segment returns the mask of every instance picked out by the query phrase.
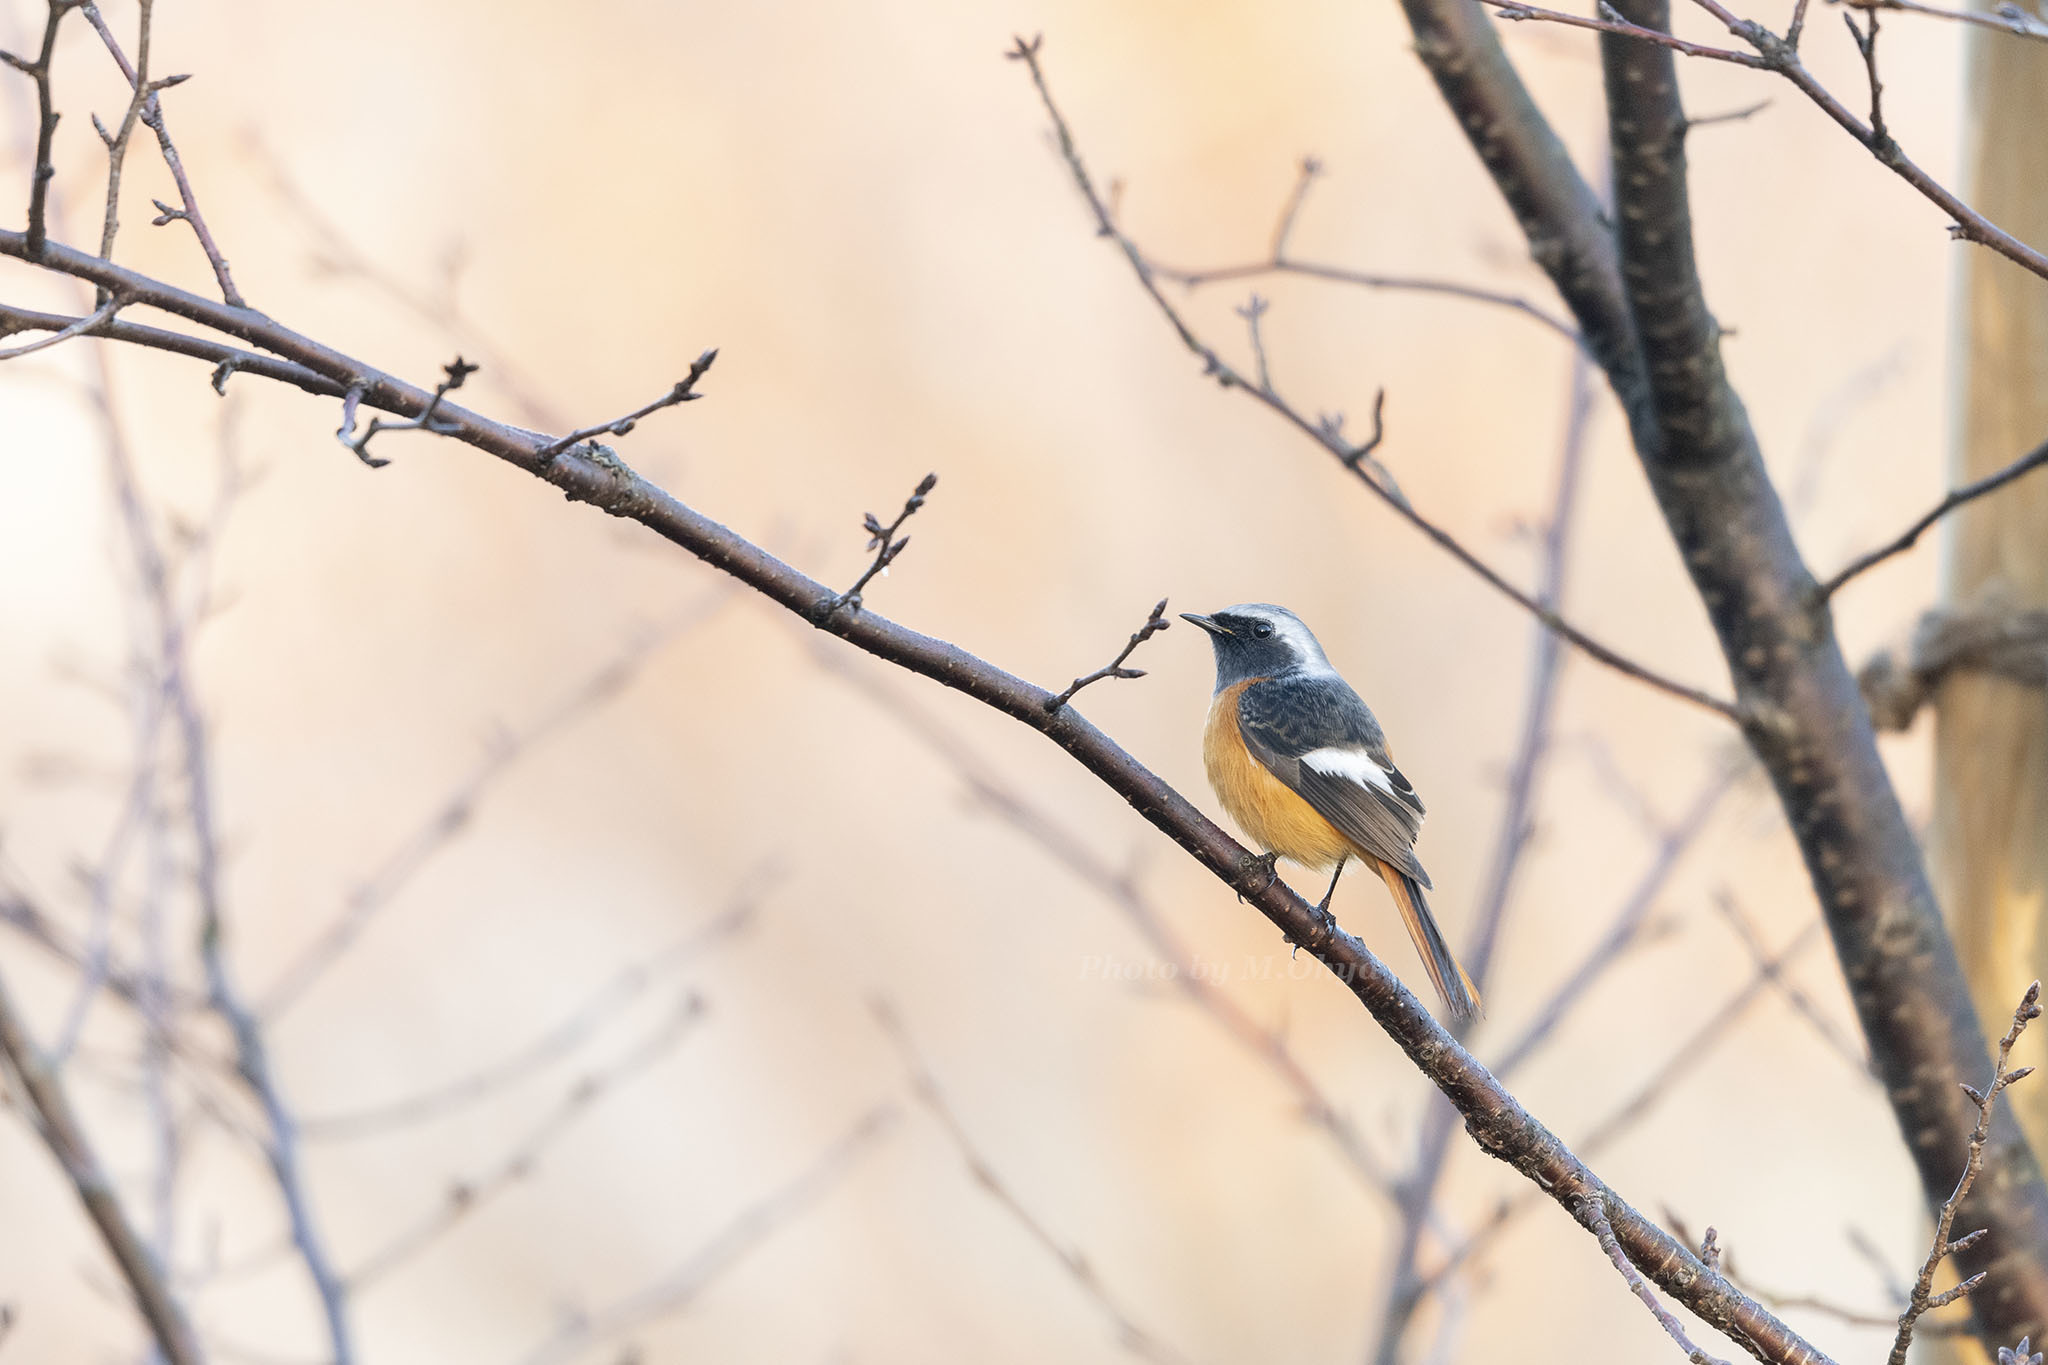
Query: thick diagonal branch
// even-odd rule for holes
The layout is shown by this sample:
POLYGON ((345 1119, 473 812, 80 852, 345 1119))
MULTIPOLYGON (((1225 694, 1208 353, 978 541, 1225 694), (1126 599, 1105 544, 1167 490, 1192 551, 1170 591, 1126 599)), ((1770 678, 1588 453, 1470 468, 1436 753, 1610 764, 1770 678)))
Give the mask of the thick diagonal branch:
MULTIPOLYGON (((871 654, 965 694, 1045 735, 1329 969, 1412 1061, 1453 1102, 1480 1148, 1513 1167, 1581 1221, 1584 1209, 1600 1208, 1632 1262, 1676 1301, 1762 1359, 1782 1365, 1823 1365, 1827 1358, 1612 1190, 1443 1029, 1407 988, 1355 938, 1333 926, 1181 795, 1069 706, 1047 711, 1050 693, 949 643, 909 629, 873 612, 824 612, 839 595, 612 460, 599 461, 575 448, 544 460, 547 436, 496 422, 444 400, 435 410, 438 430, 533 475, 575 500, 640 524, 825 631, 871 654)), ((232 309, 54 243, 37 263, 106 287, 125 288, 165 312, 220 330, 362 395, 365 405, 411 417, 427 411, 435 396, 258 314, 232 309)), ((0 255, 26 258, 24 234, 0 231, 0 255)))

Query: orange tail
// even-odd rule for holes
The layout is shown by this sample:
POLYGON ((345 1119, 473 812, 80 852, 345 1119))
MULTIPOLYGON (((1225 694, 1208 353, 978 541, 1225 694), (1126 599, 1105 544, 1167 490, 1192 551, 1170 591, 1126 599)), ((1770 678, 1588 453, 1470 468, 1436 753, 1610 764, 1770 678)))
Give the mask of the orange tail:
POLYGON ((1387 887, 1432 981, 1452 1016, 1459 1019, 1477 1018, 1482 1012, 1477 991, 1451 951, 1429 909, 1421 885, 1401 871, 1381 860, 1369 859, 1376 867, 1387 887))

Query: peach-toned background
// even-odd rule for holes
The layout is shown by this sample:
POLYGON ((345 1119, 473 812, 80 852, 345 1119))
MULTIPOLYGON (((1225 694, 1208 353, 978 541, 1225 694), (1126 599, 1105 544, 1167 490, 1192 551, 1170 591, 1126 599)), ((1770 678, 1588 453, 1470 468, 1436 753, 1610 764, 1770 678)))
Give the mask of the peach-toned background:
MULTIPOLYGON (((722 349, 700 403, 647 420, 619 451, 685 500, 833 582, 860 571, 862 511, 890 514, 927 469, 942 481, 873 607, 1047 683, 1101 664, 1163 593, 1181 610, 1263 598, 1296 606, 1377 710, 1432 810, 1422 847, 1452 939, 1463 942, 1492 842, 1531 649, 1530 625, 1249 400, 1206 383, 1083 215, 1009 38, 1042 30, 1050 80, 1135 236, 1176 264, 1258 256, 1303 152, 1329 166, 1297 228, 1302 255, 1550 297, 1414 56, 1393 5, 412 3, 158 5, 156 70, 196 73, 165 100, 202 200, 252 305, 422 383, 458 350, 492 359, 463 397, 515 421, 594 422, 654 397, 708 344, 722 349), (431 296, 458 248, 460 326, 429 323, 329 254, 274 183, 279 170, 374 269, 431 296)), ((601 1097, 513 1189, 353 1306, 365 1361, 516 1361, 559 1322, 668 1274, 885 1100, 899 1118, 832 1189, 638 1340, 651 1360, 1110 1360, 1122 1354, 1096 1305, 971 1178, 868 1011, 887 996, 1006 1188, 1087 1261, 1132 1317, 1192 1360, 1356 1361, 1383 1299, 1393 1221, 1271 1075, 1174 991, 1101 971, 1149 957, 1118 911, 965 796, 959 776, 832 670, 791 617, 739 595, 652 655, 624 695, 537 744, 486 790, 471 821, 271 1035, 288 1096, 307 1113, 341 1112, 478 1068, 570 1011, 610 975, 713 919, 772 864, 753 927, 696 957, 578 1056, 461 1115, 373 1140, 307 1143, 313 1201, 344 1268, 498 1161, 585 1071, 631 1049, 688 986, 709 1012, 661 1061, 601 1097)), ((379 438, 391 467, 371 474, 333 440, 338 405, 237 378, 225 408, 192 361, 113 352, 112 376, 152 497, 192 518, 207 507, 224 412, 261 479, 229 520, 196 669, 215 732, 237 970, 260 990, 487 753, 496 728, 528 726, 647 627, 718 590, 712 571, 467 449, 413 435, 379 438)), ((1771 107, 1691 139, 1702 262, 1732 371, 1783 484, 1811 480, 1796 529, 1817 568, 1887 535, 1938 494, 1949 241, 1937 216, 1788 89, 1751 71, 1686 66, 1693 108, 1771 107)), ((132 631, 85 351, 79 343, 0 370, 0 857, 76 924, 75 864, 95 856, 127 761, 125 715, 85 678, 116 678, 132 631)), ((1767 997, 1598 1166, 1639 1207, 1713 1225, 1758 1283, 1882 1309, 1883 1291, 1844 1233, 1861 1229, 1901 1271, 1921 1255, 1915 1192, 1886 1106, 1777 999, 1767 997)), ((1468 302, 1275 282, 1266 326, 1278 385, 1303 408, 1364 415, 1386 386, 1389 465, 1415 503, 1526 582, 1562 431, 1569 354, 1527 319, 1468 302)), ((1252 1015, 1273 1025, 1390 1162, 1407 1159, 1425 1089, 1349 997, 1053 748, 958 697, 855 656, 848 663, 980 752, 1137 880, 1252 1015)), ((1598 933, 1651 852, 1587 756, 1596 734, 1670 819, 1731 742, 1712 720, 1573 658, 1533 848, 1477 1044, 1498 1049, 1598 933)), ((1748 976, 1750 959, 1709 903, 1726 886, 1783 944, 1815 913, 1773 800, 1752 778, 1661 900, 1672 929, 1605 981, 1517 1089, 1568 1140, 1605 1113, 1748 976)), ((1655 1360, 1671 1349, 1590 1242, 1549 1205, 1518 1221, 1471 1284, 1444 1359, 1655 1360)), ((18 1310, 9 1360, 134 1359, 141 1338, 57 1169, 17 1114, 0 1126, 0 1298, 18 1310)), ((1715 648, 1602 393, 1567 606, 1594 633, 1702 686, 1724 686, 1715 648)), ((197 1139, 182 1186, 181 1265, 259 1258, 261 1273, 210 1283, 193 1301, 201 1326, 262 1359, 317 1360, 325 1348, 297 1262, 263 1257, 282 1227, 273 1191, 243 1145, 197 1139)), ((1195 737, 1209 696, 1208 649, 1183 627, 1145 646, 1146 679, 1088 691, 1081 709, 1172 782, 1204 799, 1195 737)), ((1937 174, 1954 162, 1956 35, 1900 19, 1884 67, 1894 131, 1937 174)), ((118 118, 122 93, 88 28, 73 20, 58 56, 65 221, 96 224, 100 154, 86 114, 118 118)), ((1506 38, 1558 127, 1589 157, 1598 137, 1598 69, 1585 36, 1523 24, 1506 38)), ((121 1177, 140 1192, 151 1157, 115 1056, 133 1037, 119 1009, 100 1008, 76 1084, 121 1177)), ((186 232, 146 223, 168 180, 146 139, 133 155, 121 258, 204 291, 211 283, 186 232)), ((1859 583, 1836 612, 1853 656, 1897 638, 1934 589, 1927 548, 1859 583)), ((0 967, 53 1032, 69 983, 30 947, 0 938, 0 967)), ((1337 910, 1410 980, 1420 975, 1381 895, 1354 878, 1337 910)), ((1514 1183, 1459 1139, 1444 1207, 1477 1219, 1514 1183)), ((1861 68, 1823 12, 1812 62, 1854 105, 1861 68)), ((1236 356, 1244 287, 1195 294, 1191 313, 1236 356)), ((8 74, 6 204, 26 185, 24 81, 8 74)), ((1796 972, 1834 1018, 1852 1023, 1831 958, 1817 946, 1796 972)), ((1916 819, 1926 811, 1924 748, 1915 736, 1887 750, 1916 819)), ((1869 1358, 1879 1335, 1793 1314, 1828 1349, 1869 1358)), ((0 43, 22 51, 43 7, 13 0, 0 43)), ((78 304, 10 266, 10 300, 78 304)))

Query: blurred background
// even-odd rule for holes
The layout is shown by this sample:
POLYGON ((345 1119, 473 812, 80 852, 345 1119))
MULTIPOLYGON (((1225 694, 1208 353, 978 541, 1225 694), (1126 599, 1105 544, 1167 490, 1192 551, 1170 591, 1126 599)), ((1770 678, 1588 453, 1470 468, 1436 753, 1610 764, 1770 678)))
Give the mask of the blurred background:
MULTIPOLYGON (((631 525, 612 522, 472 450, 415 434, 379 437, 374 473, 333 440, 339 404, 239 377, 217 398, 199 362, 77 342, 0 367, 0 875, 77 957, 101 930, 122 967, 157 947, 179 993, 203 992, 177 775, 136 776, 176 751, 151 713, 153 631, 119 494, 132 486, 172 564, 211 754, 232 971, 262 1021, 318 1228, 365 1361, 1374 1359, 1403 1240, 1388 1181, 1414 1162, 1429 1092, 1346 992, 1054 748, 975 704, 828 641, 631 525)), ((506 421, 562 432, 644 404, 717 345, 703 402, 655 415, 616 445, 649 478, 827 582, 850 583, 867 561, 861 513, 891 516, 926 471, 941 481, 870 607, 1050 686, 1106 663, 1162 594, 1178 612, 1259 599, 1293 606, 1376 710, 1431 811, 1420 849, 1451 941, 1466 944, 1497 844, 1536 651, 1532 624, 1256 403, 1207 382, 1085 214, 1010 39, 1032 33, 1085 157, 1143 248, 1186 269, 1260 260, 1307 153, 1325 165, 1291 237, 1300 258, 1554 301, 1386 5, 1123 4, 195 3, 158 7, 151 70, 194 73, 164 103, 199 199, 252 307, 365 360, 427 385, 456 353, 483 365, 462 399, 506 421)), ((1637 898, 1642 926, 1511 1079, 1530 1109, 1572 1143, 1610 1127, 1593 1164, 1641 1209, 1719 1237, 1753 1287, 1885 1315, 1925 1249, 1916 1187, 1859 1039, 1778 806, 1715 719, 1568 657, 1476 1051, 1497 1061, 1637 898), (1798 1000, 1764 982, 1731 913, 1788 961, 1798 1000)), ((1691 136, 1701 259, 1728 361, 1818 571, 1888 537, 1940 494, 1950 242, 1937 215, 1791 92, 1751 71, 1682 65, 1695 114, 1769 107, 1691 136)), ((1243 365, 1253 289, 1276 388, 1360 435, 1386 389, 1384 463, 1417 506, 1519 582, 1536 583, 1570 409, 1571 346, 1525 314, 1451 297, 1278 278, 1172 291, 1211 343, 1243 365)), ((0 926, 0 968, 44 1041, 77 1034, 66 1077, 114 1173, 222 1360, 321 1361, 333 1352, 219 1022, 174 1002, 182 1051, 154 1061, 137 1013, 21 928, 0 926)), ((1592 1243, 1547 1201, 1513 1212, 1420 1306, 1398 1359, 1617 1360, 1671 1349, 1592 1243)), ((1599 638, 1698 686, 1726 690, 1716 648, 1602 388, 1592 403, 1567 564, 1566 613, 1599 638)), ((17 1361, 139 1359, 144 1339, 75 1196, 19 1111, 0 1124, 0 1295, 16 1316, 0 1352, 17 1361)), ((1197 742, 1212 683, 1207 642, 1178 626, 1079 708, 1207 810, 1197 742)), ((58 44, 57 236, 96 239, 105 160, 87 115, 118 121, 126 91, 91 29, 72 20, 58 44)), ((1901 19, 1884 68, 1893 131, 1939 177, 1956 161, 1957 35, 1901 19)), ((1554 122, 1597 167, 1600 75, 1588 35, 1517 24, 1505 39, 1554 122)), ((146 136, 131 154, 118 259, 210 294, 190 233, 147 223, 171 183, 146 136)), ((1927 547, 1863 578, 1835 606, 1852 661, 1901 638, 1936 586, 1927 547)), ((1454 1133, 1421 1275, 1522 1191, 1454 1133)), ((1348 878, 1334 907, 1406 980, 1427 985, 1381 889, 1348 878)), ((6 183, 25 193, 34 127, 29 83, 6 77, 6 183)), ((1890 1333, 1793 1307, 1790 1320, 1833 1354, 1872 1357, 1890 1333)), ((1863 78, 1848 36, 1817 22, 1808 60, 1854 106, 1863 78)), ((1926 735, 1887 745, 1908 810, 1926 818, 1926 735)), ((75 311, 83 300, 10 265, 10 301, 75 311)), ((45 7, 8 0, 0 47, 33 48, 45 7)), ((132 45, 135 6, 112 0, 106 17, 132 45)))

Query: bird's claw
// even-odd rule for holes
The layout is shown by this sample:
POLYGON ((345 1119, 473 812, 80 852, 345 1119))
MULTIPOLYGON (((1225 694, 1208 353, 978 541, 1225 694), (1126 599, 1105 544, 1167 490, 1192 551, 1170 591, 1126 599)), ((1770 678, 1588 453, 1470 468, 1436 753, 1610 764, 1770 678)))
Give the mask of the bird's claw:
POLYGON ((1240 864, 1238 899, 1241 903, 1247 894, 1244 885, 1245 881, 1253 876, 1256 871, 1264 871, 1264 878, 1255 888, 1250 890, 1250 894, 1259 895, 1270 889, 1277 879, 1277 863, 1279 855, 1276 851, 1257 855, 1248 855, 1240 864))

